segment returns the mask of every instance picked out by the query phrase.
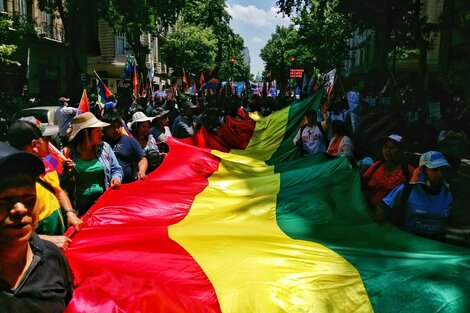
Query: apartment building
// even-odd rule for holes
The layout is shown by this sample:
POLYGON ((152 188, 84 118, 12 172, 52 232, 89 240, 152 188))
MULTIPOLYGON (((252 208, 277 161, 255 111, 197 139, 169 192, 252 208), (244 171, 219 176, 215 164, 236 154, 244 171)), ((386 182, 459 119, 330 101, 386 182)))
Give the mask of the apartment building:
MULTIPOLYGON (((65 89, 65 77, 66 73, 65 66, 66 62, 64 42, 64 32, 61 20, 58 13, 50 14, 40 10, 38 6, 37 0, 0 0, 0 13, 12 17, 18 23, 30 23, 34 26, 35 34, 31 34, 26 40, 22 41, 13 57, 21 63, 21 66, 13 65, 4 66, 0 67, 0 91, 15 94, 25 94, 51 102, 65 89)), ((14 33, 16 24, 14 24, 11 30, 14 33)))
MULTIPOLYGON (((101 19, 97 21, 98 27, 99 55, 88 56, 87 74, 92 77, 91 84, 92 90, 96 86, 97 82, 95 70, 111 91, 123 95, 129 95, 132 90, 132 86, 131 79, 123 77, 124 68, 131 51, 124 34, 115 34, 112 29, 106 21, 101 19)), ((150 51, 146 58, 146 68, 154 67, 153 87, 163 89, 164 84, 169 83, 169 78, 173 70, 165 65, 161 57, 160 50, 160 45, 166 41, 164 35, 154 36, 149 34, 145 34, 140 37, 142 43, 149 47, 150 51)), ((148 81, 146 75, 144 78, 148 81)))

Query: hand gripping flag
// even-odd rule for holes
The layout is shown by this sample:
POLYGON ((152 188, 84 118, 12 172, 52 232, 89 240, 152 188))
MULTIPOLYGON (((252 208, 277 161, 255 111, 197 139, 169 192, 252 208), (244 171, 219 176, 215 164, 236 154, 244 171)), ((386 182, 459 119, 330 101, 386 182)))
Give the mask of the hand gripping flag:
POLYGON ((370 219, 360 187, 360 176, 345 157, 329 159, 324 155, 300 158, 293 157, 297 149, 291 142, 307 109, 318 109, 322 94, 321 90, 317 95, 300 101, 257 121, 251 137, 247 137, 246 147, 225 152, 192 146, 169 138, 170 152, 158 169, 149 175, 147 180, 124 185, 118 190, 107 190, 85 216, 83 229, 74 235, 72 244, 66 254, 74 274, 74 296, 65 312, 372 312, 466 312, 470 306, 470 255, 466 249, 414 236, 389 224, 376 224, 370 219))
POLYGON ((49 155, 45 157, 46 161, 47 161, 52 165, 60 176, 63 172, 64 163, 66 159, 66 157, 62 154, 60 150, 55 147, 51 142, 50 143, 49 141, 48 146, 49 155))

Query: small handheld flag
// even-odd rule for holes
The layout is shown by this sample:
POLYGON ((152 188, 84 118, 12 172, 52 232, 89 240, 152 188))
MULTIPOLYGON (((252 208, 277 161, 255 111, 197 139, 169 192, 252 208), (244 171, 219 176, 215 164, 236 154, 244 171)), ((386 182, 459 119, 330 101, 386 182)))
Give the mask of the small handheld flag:
POLYGON ((98 72, 94 71, 95 74, 98 79, 98 83, 97 87, 98 91, 98 102, 102 107, 106 102, 107 104, 108 100, 113 94, 108 88, 97 73, 98 72))
POLYGON ((50 141, 48 144, 49 155, 46 158, 47 161, 52 164, 59 175, 63 174, 63 168, 64 162, 66 158, 50 141))
POLYGON ((328 97, 330 96, 333 89, 336 77, 336 69, 333 69, 324 76, 325 85, 324 86, 325 90, 327 93, 328 97))
POLYGON ((86 89, 84 89, 82 94, 78 109, 76 115, 79 115, 83 113, 88 112, 90 111, 90 107, 89 102, 86 91, 86 89))

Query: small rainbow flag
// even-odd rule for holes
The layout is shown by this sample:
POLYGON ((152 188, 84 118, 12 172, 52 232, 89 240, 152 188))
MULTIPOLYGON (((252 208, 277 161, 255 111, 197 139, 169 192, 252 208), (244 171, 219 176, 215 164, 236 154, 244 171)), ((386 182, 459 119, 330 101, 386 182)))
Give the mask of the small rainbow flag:
POLYGON ((45 157, 46 161, 48 161, 55 169, 60 176, 63 172, 63 165, 66 158, 61 152, 61 151, 54 146, 50 141, 48 144, 49 155, 45 157))

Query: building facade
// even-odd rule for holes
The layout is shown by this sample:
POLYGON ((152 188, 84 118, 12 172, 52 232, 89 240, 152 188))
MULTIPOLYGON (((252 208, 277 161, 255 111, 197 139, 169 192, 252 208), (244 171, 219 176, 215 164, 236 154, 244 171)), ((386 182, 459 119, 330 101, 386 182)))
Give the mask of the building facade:
MULTIPOLYGON (((37 0, 0 0, 0 14, 11 17, 17 23, 30 24, 35 30, 24 40, 18 42, 18 47, 13 58, 22 65, 0 65, 0 91, 17 95, 21 94, 41 99, 42 104, 53 104, 57 98, 65 88, 65 61, 64 32, 61 20, 58 13, 49 14, 39 9, 37 0)), ((12 32, 14 32, 18 24, 14 24, 12 32)))
MULTIPOLYGON (((132 84, 130 76, 127 78, 123 76, 124 70, 129 54, 132 54, 124 34, 114 34, 112 27, 105 21, 99 18, 98 22, 98 35, 99 49, 100 53, 96 55, 89 55, 87 59, 87 75, 91 77, 90 86, 92 90, 96 90, 97 81, 95 71, 112 92, 123 96, 127 98, 132 91, 132 84)), ((143 34, 140 39, 145 46, 148 46, 150 51, 146 57, 146 62, 145 66, 148 70, 152 64, 154 69, 153 88, 164 89, 164 85, 169 83, 169 78, 173 70, 165 65, 161 57, 160 48, 161 44, 165 42, 165 36, 153 36, 149 34, 143 34)), ((147 76, 142 78, 149 84, 147 76)))

